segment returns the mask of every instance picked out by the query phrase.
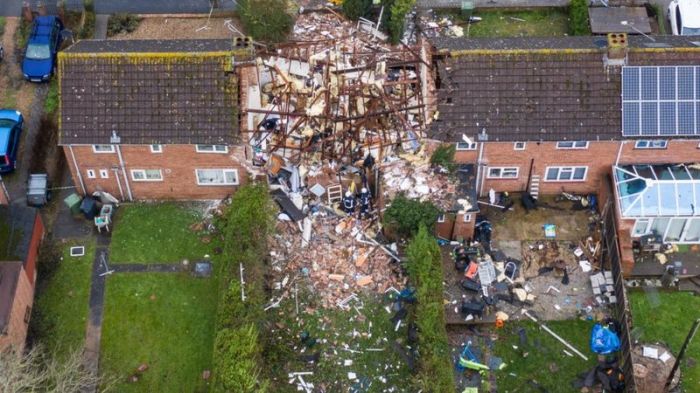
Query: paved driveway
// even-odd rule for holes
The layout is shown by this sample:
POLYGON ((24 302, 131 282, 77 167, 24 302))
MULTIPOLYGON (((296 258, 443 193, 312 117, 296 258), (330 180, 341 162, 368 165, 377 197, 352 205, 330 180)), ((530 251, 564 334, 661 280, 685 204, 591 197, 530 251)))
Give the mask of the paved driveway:
MULTIPOLYGON (((190 13, 208 13, 210 9, 210 0, 94 0, 96 13, 101 14, 109 14, 121 12, 143 14, 167 14, 190 13)), ((0 0, 0 16, 20 16, 22 0, 0 0)), ((235 0, 219 0, 220 8, 222 9, 231 10, 235 8, 235 0)), ((48 0, 49 3, 54 0, 48 0)))

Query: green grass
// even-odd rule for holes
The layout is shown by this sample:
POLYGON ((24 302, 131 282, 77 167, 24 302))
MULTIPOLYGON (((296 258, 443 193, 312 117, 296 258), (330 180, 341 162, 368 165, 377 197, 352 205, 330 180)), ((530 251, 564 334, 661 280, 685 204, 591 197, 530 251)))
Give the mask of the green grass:
POLYGON ((2 99, 2 103, 3 107, 10 108, 16 108, 17 104, 17 91, 13 89, 7 89, 5 92, 4 96, 2 99))
POLYGON ((545 9, 543 10, 519 11, 488 11, 475 13, 474 16, 478 16, 482 18, 480 22, 472 24, 468 29, 466 24, 463 25, 465 36, 474 37, 539 37, 564 36, 567 34, 569 25, 568 16, 565 12, 555 9, 545 9))
MULTIPOLYGON (((672 352, 677 355, 694 320, 700 318, 700 297, 688 292, 659 292, 658 297, 658 302, 654 300, 650 301, 645 292, 636 291, 629 292, 634 329, 641 330, 640 342, 649 343, 659 342, 667 345, 672 352)), ((694 363, 700 362, 700 335, 696 335, 695 339, 691 343, 686 353, 686 361, 681 363, 682 379, 682 384, 684 391, 691 392, 697 391, 690 388, 700 386, 700 365, 695 364, 690 368, 687 359, 694 359, 694 363)))
POLYGON ((59 101, 58 100, 58 78, 53 78, 50 82, 49 87, 46 98, 44 102, 44 110, 47 115, 51 116, 55 113, 58 108, 59 101))
POLYGON ((86 329, 91 272, 91 268, 95 251, 94 239, 70 243, 61 246, 61 260, 53 273, 46 281, 45 286, 38 286, 34 306, 34 314, 32 318, 32 330, 38 334, 38 338, 49 350, 59 353, 68 353, 67 349, 73 349, 83 345, 86 329), (70 246, 85 245, 86 251, 84 257, 70 257, 70 246))
POLYGON ((6 23, 6 19, 4 16, 0 16, 0 37, 1 39, 4 33, 6 23))
POLYGON ((529 380, 534 380, 550 392, 557 392, 574 391, 570 384, 579 374, 587 371, 595 365, 596 355, 590 351, 588 342, 593 325, 593 321, 569 320, 546 322, 548 327, 589 358, 588 363, 576 355, 571 357, 562 352, 566 347, 533 322, 507 322, 504 328, 497 331, 499 338, 494 344, 493 355, 501 357, 507 365, 505 369, 496 372, 498 392, 525 392, 538 391, 528 384, 529 380), (526 329, 528 341, 528 345, 524 348, 520 345, 518 330, 521 326, 526 329), (549 371, 552 364, 558 368, 556 372, 549 371), (526 351, 527 357, 522 356, 526 351), (517 345, 518 349, 512 347, 517 345))
POLYGON ((314 375, 304 376, 305 380, 319 386, 324 385, 327 392, 347 392, 353 383, 348 379, 348 372, 355 372, 358 378, 367 378, 371 385, 367 392, 381 392, 394 386, 399 389, 394 392, 414 392, 418 390, 413 388, 410 373, 405 363, 392 348, 392 342, 397 339, 405 340, 406 334, 405 324, 396 333, 380 298, 364 298, 365 307, 358 311, 367 319, 361 320, 356 310, 324 309, 316 306, 310 296, 306 302, 299 285, 300 318, 295 318, 295 304, 293 298, 282 302, 281 308, 276 310, 274 331, 269 333, 266 364, 269 364, 272 381, 271 392, 296 392, 296 385, 289 385, 287 377, 288 372, 314 370, 314 375), (305 346, 300 342, 299 336, 303 331, 307 331, 318 341, 316 345, 302 353, 301 349, 305 346), (314 368, 299 359, 300 355, 313 353, 318 351, 322 353, 321 359, 314 368), (343 350, 343 344, 347 344, 349 349, 363 352, 357 353, 343 350), (368 348, 382 348, 380 352, 367 351, 368 348), (352 366, 344 366, 344 360, 352 360, 352 366), (386 377, 386 383, 380 382, 379 377, 386 377), (371 333, 371 337, 362 337, 366 333, 371 333), (386 369, 386 364, 394 367, 386 369), (305 311, 307 305, 310 312, 305 311))
POLYGON ((105 311, 102 334, 100 367, 104 372, 118 377, 117 392, 193 392, 206 390, 201 372, 211 369, 217 294, 215 278, 202 279, 183 274, 157 273, 125 273, 110 276, 107 281, 105 311), (127 378, 144 362, 149 368, 136 383, 126 382, 127 378))
POLYGON ((202 235, 190 230, 188 226, 199 221, 199 213, 190 205, 167 203, 160 204, 142 204, 124 205, 118 209, 114 222, 114 229, 110 251, 110 261, 121 263, 177 263, 186 258, 191 260, 200 259, 206 254, 211 254, 213 248, 211 244, 205 244, 201 242, 202 235))

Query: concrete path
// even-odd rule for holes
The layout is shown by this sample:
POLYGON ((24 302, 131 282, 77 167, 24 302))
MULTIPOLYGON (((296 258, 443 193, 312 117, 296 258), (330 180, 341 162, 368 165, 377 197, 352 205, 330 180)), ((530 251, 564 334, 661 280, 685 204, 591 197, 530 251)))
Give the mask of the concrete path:
POLYGON ((96 20, 94 36, 95 39, 107 39, 107 29, 108 25, 109 15, 105 14, 96 14, 96 20))

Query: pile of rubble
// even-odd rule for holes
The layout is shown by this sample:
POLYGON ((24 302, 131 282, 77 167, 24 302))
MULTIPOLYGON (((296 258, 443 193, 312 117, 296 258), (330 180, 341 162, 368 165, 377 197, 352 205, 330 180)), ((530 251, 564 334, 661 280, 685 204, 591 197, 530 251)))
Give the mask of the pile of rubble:
POLYGON ((418 23, 424 36, 429 37, 464 37, 468 27, 457 23, 452 16, 439 16, 432 12, 424 12, 419 15, 418 23))

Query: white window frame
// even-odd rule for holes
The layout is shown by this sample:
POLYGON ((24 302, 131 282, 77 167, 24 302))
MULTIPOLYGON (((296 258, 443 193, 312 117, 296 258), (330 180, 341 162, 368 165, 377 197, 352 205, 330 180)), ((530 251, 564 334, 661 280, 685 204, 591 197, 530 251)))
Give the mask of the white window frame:
POLYGON ((195 171, 195 175, 196 181, 198 186, 226 186, 239 185, 240 180, 239 177, 238 170, 234 168, 196 168, 195 171), (223 176, 224 180, 226 178, 225 174, 228 172, 231 172, 235 174, 235 181, 231 183, 221 183, 217 184, 207 183, 200 183, 199 172, 202 170, 215 170, 222 171, 223 176))
POLYGON ((635 141, 634 149, 667 149, 668 145, 668 140, 654 140, 639 140, 635 141))
POLYGON ((444 223, 445 221, 445 214, 440 214, 437 219, 437 223, 444 223))
POLYGON ((519 176, 519 167, 515 166, 506 166, 500 167, 487 167, 487 178, 490 179, 518 180, 519 176), (504 172, 512 172, 515 171, 515 176, 504 176, 504 172), (492 170, 498 170, 498 175, 492 174, 492 170))
POLYGON ((162 153, 163 151, 163 145, 161 144, 152 144, 150 145, 149 145, 151 154, 152 153, 162 153))
POLYGON ((115 149, 114 145, 108 144, 99 144, 95 145, 92 145, 92 149, 94 153, 99 154, 108 154, 115 153, 115 149), (104 149, 109 148, 108 150, 100 150, 98 149, 103 149, 104 147, 104 149))
POLYGON ((471 222, 472 216, 471 218, 471 214, 467 213, 463 214, 463 222, 467 223, 470 222, 471 222))
POLYGON ((133 181, 138 182, 159 182, 163 181, 163 175, 161 170, 159 169, 133 169, 129 172, 131 172, 131 177, 133 181), (158 171, 159 175, 159 179, 151 179, 147 178, 146 173, 146 171, 158 171), (133 175, 136 173, 142 173, 143 175, 143 179, 138 179, 133 175))
POLYGON ((94 169, 87 169, 86 172, 87 178, 90 179, 95 179, 96 177, 96 173, 94 169))
POLYGON ((106 169, 100 169, 99 172, 100 178, 104 179, 108 179, 109 177, 109 171, 106 169))
POLYGON ((589 141, 558 141, 556 144, 556 148, 559 149, 581 149, 581 150, 590 148, 589 147, 589 141), (570 144, 572 146, 566 146, 570 144))
POLYGON ((221 154, 225 154, 228 153, 228 146, 224 145, 216 145, 212 144, 208 145, 198 144, 195 147, 197 153, 221 154), (208 147, 211 147, 212 150, 202 150, 208 147), (223 150, 217 150, 217 148, 223 148, 223 150))
POLYGON ((643 236, 649 233, 650 233, 651 223, 652 220, 647 218, 640 218, 635 221, 635 223, 632 227, 631 232, 631 236, 635 238, 643 236), (636 233, 635 229, 641 225, 645 226, 644 227, 644 231, 638 234, 636 233))
POLYGON ((456 145, 456 150, 459 151, 472 151, 477 149, 477 142, 470 142, 472 143, 464 142, 457 142, 456 145))
POLYGON ((514 142, 513 149, 517 151, 522 151, 526 149, 526 142, 514 142))
POLYGON ((544 181, 549 182, 585 182, 587 177, 589 166, 549 166, 545 168, 544 177, 544 181), (583 179, 574 179, 573 177, 576 170, 582 168, 584 169, 583 179), (550 169, 557 169, 557 179, 549 179, 548 176, 550 169), (567 179, 562 179, 561 176, 562 172, 571 172, 571 177, 567 179))

